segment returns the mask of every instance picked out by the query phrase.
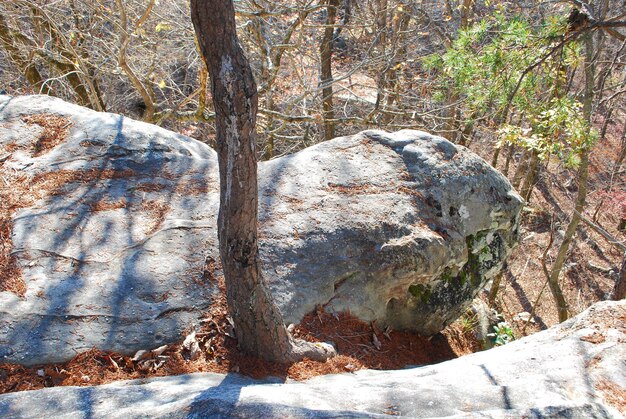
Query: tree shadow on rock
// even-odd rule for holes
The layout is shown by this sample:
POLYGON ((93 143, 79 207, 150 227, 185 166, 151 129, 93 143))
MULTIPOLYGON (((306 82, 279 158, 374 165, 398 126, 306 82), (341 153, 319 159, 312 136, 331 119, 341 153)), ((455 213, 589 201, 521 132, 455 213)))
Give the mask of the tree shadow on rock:
POLYGON ((175 135, 139 122, 128 124, 123 116, 96 113, 85 115, 66 112, 76 125, 65 141, 49 154, 34 178, 47 188, 45 199, 32 207, 21 210, 14 219, 14 251, 22 261, 25 282, 30 286, 26 301, 13 301, 8 312, 15 319, 2 319, 12 323, 5 345, 0 346, 0 352, 10 360, 29 364, 67 360, 69 355, 94 347, 127 353, 140 349, 149 349, 178 339, 183 329, 193 322, 209 304, 216 290, 202 280, 205 254, 211 241, 216 242, 215 223, 218 208, 209 195, 216 195, 216 160, 209 150, 182 136, 172 142, 175 135))

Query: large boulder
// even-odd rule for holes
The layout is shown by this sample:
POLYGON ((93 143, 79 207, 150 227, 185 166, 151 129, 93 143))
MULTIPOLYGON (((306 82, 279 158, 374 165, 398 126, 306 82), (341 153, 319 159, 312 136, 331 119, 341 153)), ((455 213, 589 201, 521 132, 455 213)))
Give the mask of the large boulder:
POLYGON ((517 240, 519 216, 522 201, 504 177, 467 149, 421 131, 405 130, 391 134, 380 131, 368 131, 322 143, 292 155, 266 162, 260 166, 260 197, 261 255, 274 296, 288 321, 296 323, 319 303, 332 312, 348 311, 364 320, 430 335, 438 332, 461 314, 485 283, 498 273, 517 240))
POLYGON ((5 195, 33 195, 27 206, 13 213, 12 251, 26 287, 23 297, 11 292, 0 292, 0 360, 27 364, 58 362, 70 359, 77 353, 93 347, 129 353, 142 348, 151 348, 178 340, 183 330, 191 326, 211 303, 216 289, 204 268, 206 259, 218 260, 216 225, 219 201, 216 153, 202 143, 157 127, 113 114, 99 113, 46 96, 16 97, 0 96, 0 155, 11 152, 1 168, 8 176, 14 173, 13 190, 3 190, 5 195))
MULTIPOLYGON (((193 327, 218 291, 214 279, 219 273, 216 226, 219 192, 216 153, 207 146, 192 139, 118 115, 99 113, 44 96, 18 97, 0 96, 0 165, 6 185, 2 199, 12 203, 12 271, 20 271, 24 295, 9 291, 0 292, 0 360, 29 364, 63 361, 90 347, 129 353, 177 340, 185 328, 193 327)), ((505 178, 465 148, 420 131, 401 131, 393 134, 367 130, 354 136, 338 138, 260 165, 260 243, 264 274, 287 322, 296 323, 319 305, 333 312, 348 311, 366 321, 427 334, 435 334, 460 315, 484 284, 499 272, 517 237, 518 217, 522 202, 505 178)))
POLYGON ((436 417, 459 418, 621 418, 625 411, 624 398, 626 391, 626 329, 626 301, 599 303, 575 318, 555 327, 501 347, 430 366, 393 371, 365 370, 352 374, 322 376, 302 382, 281 382, 277 379, 255 380, 235 374, 224 375, 207 373, 121 382, 93 387, 63 387, 0 395, 0 415, 4 418, 63 417, 80 418, 204 418, 209 417, 352 418, 402 416, 425 418, 436 417))

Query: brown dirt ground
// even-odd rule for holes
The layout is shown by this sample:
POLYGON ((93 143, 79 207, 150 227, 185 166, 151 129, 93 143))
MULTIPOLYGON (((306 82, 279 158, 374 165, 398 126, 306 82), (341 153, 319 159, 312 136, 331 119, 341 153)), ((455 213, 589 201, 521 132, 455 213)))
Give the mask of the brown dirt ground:
POLYGON ((337 348, 339 355, 325 362, 306 360, 291 364, 280 364, 268 362, 246 356, 238 351, 228 317, 223 277, 217 279, 221 293, 208 311, 196 336, 200 351, 196 359, 191 359, 191 353, 182 341, 150 352, 134 362, 133 357, 93 349, 78 355, 67 363, 30 367, 8 364, 0 364, 0 394, 56 386, 80 386, 104 384, 112 381, 200 372, 214 372, 219 373, 236 372, 257 378, 270 376, 300 380, 323 374, 352 372, 365 368, 378 369, 396 369, 411 365, 431 364, 451 359, 474 351, 479 347, 470 330, 465 330, 459 323, 452 326, 442 333, 427 339, 416 334, 389 330, 379 330, 375 324, 366 324, 345 313, 334 316, 321 310, 307 316, 293 331, 294 336, 311 341, 333 341, 337 348))

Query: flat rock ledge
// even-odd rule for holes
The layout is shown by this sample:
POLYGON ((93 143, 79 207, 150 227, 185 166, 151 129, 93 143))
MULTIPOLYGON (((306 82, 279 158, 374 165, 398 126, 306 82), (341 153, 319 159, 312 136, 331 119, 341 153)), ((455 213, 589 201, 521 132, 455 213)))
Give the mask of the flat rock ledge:
MULTIPOLYGON (((46 96, 0 97, 0 168, 15 188, 5 193, 9 198, 23 198, 12 215, 12 255, 26 291, 21 296, 9 291, 0 292, 0 361, 30 365, 66 361, 91 347, 128 354, 176 341, 199 321, 217 293, 215 277, 220 276, 216 224, 219 202, 218 164, 215 151, 198 141, 120 115, 99 113, 46 96)), ((273 296, 287 323, 296 323, 319 306, 336 313, 347 311, 364 321, 432 336, 460 316, 486 283, 498 274, 517 241, 521 199, 505 178, 472 152, 426 132, 406 130, 393 133, 369 131, 328 141, 259 165, 259 228, 261 265, 273 296)))
POLYGON ((255 380, 235 374, 197 374, 120 382, 94 387, 63 387, 0 395, 0 418, 54 417, 59 418, 199 418, 213 417, 348 418, 400 416, 424 418, 432 417, 465 418, 621 418, 625 411, 626 377, 626 301, 598 303, 576 317, 550 329, 497 348, 434 365, 393 371, 362 370, 352 374, 322 376, 302 382, 282 382, 277 379, 255 380))

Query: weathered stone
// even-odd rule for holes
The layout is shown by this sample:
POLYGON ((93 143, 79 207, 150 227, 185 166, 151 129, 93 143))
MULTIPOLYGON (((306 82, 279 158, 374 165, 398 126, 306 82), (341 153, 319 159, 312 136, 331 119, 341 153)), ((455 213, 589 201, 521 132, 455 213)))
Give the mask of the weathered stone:
POLYGON ((517 238, 518 216, 522 202, 505 178, 474 154, 443 139, 423 132, 406 130, 391 134, 380 131, 368 131, 316 145, 293 155, 270 161, 260 166, 261 247, 264 266, 276 268, 266 276, 287 320, 295 323, 319 304, 332 311, 348 311, 360 318, 401 329, 411 329, 426 334, 437 333, 461 314, 484 284, 498 273, 517 238))
POLYGON ((430 366, 393 371, 378 371, 366 370, 351 374, 322 376, 302 382, 281 383, 278 379, 255 380, 234 374, 197 374, 121 382, 93 387, 64 387, 0 395, 0 416, 5 418, 57 417, 88 418, 123 418, 290 417, 385 417, 399 415, 411 417, 484 418, 621 418, 618 408, 624 409, 623 396, 626 391, 626 329, 626 301, 598 303, 574 319, 545 331, 494 349, 430 366))
MULTIPOLYGON (((216 292, 214 261, 218 261, 216 222, 219 196, 216 154, 209 147, 186 137, 117 115, 98 113, 45 96, 17 97, 0 96, 0 147, 13 153, 3 161, 3 168, 29 176, 36 191, 46 191, 36 203, 18 211, 13 218, 13 246, 27 289, 24 299, 8 292, 0 293, 0 359, 27 364, 63 361, 90 347, 127 353, 152 348, 180 339, 182 331, 196 323, 216 292), (35 114, 64 115, 72 123, 66 138, 50 150, 34 151, 44 128, 22 117, 35 114)), ((319 304, 332 312, 348 311, 366 321, 434 334, 460 315, 483 285, 500 270, 516 239, 521 200, 503 176, 466 149, 420 131, 402 131, 392 134, 379 131, 368 131, 322 143, 295 154, 260 164, 260 242, 264 273, 287 322, 296 323, 319 304)))
POLYGON ((13 220, 13 250, 28 289, 23 298, 8 292, 0 293, 0 360, 29 364, 65 361, 92 347, 129 353, 139 349, 153 348, 179 339, 183 330, 190 327, 210 304, 215 289, 202 274, 206 256, 218 260, 215 229, 219 200, 216 156, 214 151, 199 142, 151 125, 131 120, 119 115, 99 113, 46 96, 16 97, 0 96, 0 146, 17 148, 4 163, 4 168, 28 175, 31 185, 21 185, 17 193, 47 191, 33 206, 17 211, 13 220), (66 116, 72 123, 68 138, 46 153, 34 157, 32 150, 44 128, 24 121, 24 115, 50 114, 66 116))

